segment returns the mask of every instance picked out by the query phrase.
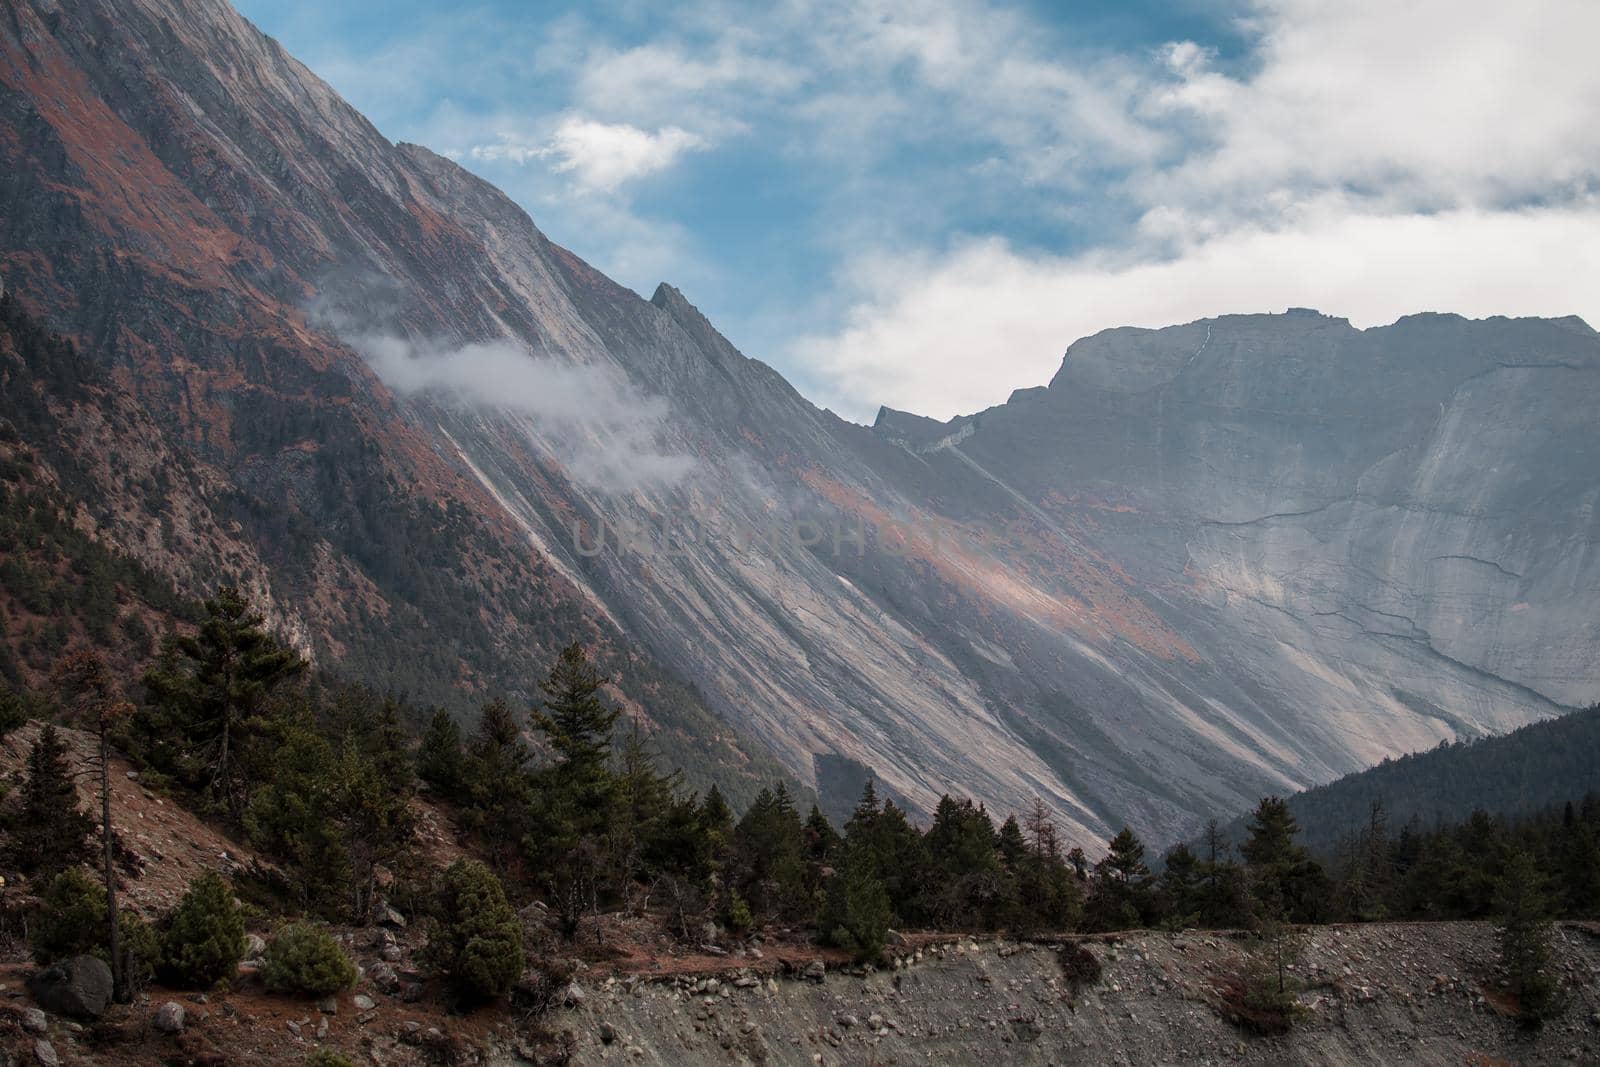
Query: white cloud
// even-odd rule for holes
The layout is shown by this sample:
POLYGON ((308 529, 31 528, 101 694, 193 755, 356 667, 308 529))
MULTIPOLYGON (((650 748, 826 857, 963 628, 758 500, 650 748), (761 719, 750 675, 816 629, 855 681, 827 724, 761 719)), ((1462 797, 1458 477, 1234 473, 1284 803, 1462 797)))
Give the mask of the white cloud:
MULTIPOLYGON (((1003 400, 1012 388, 1046 381, 1071 340, 1113 325, 1163 325, 1223 313, 1309 305, 1369 326, 1422 310, 1493 314, 1583 315, 1600 326, 1600 71, 1590 52, 1600 30, 1600 5, 1583 0, 1535 0, 1522 4, 1371 0, 1260 0, 1251 22, 1259 44, 1245 75, 1229 76, 1192 41, 1163 48, 1131 91, 1123 67, 1095 72, 1102 89, 1088 94, 1104 143, 1123 145, 1127 176, 1097 194, 1113 205, 1118 197, 1140 217, 1134 230, 1091 252, 1066 256, 1023 254, 997 239, 969 241, 940 251, 872 250, 856 255, 847 312, 839 329, 799 340, 791 353, 828 382, 822 399, 847 414, 868 418, 878 402, 943 417, 1003 400)), ((1004 79, 1019 99, 1030 82, 1046 88, 1074 83, 1065 75, 1034 62, 1004 79)), ((958 71, 960 60, 948 49, 924 42, 922 51, 958 71)), ((1043 133, 1032 144, 1047 159, 1060 143, 1043 133)))
POLYGON ((399 394, 426 396, 439 402, 521 418, 531 441, 553 453, 574 480, 606 492, 627 492, 648 487, 672 487, 689 477, 696 467, 694 457, 662 447, 658 442, 667 421, 667 407, 661 399, 642 396, 619 376, 599 366, 571 364, 535 357, 520 346, 504 340, 455 346, 421 345, 391 334, 351 329, 340 316, 317 310, 314 316, 331 327, 365 359, 385 385, 399 394))
POLYGON ((582 190, 606 193, 615 192, 620 186, 671 167, 683 153, 706 147, 703 138, 673 125, 651 132, 623 123, 609 124, 578 116, 569 116, 557 126, 549 141, 531 144, 516 135, 502 134, 496 142, 474 146, 466 153, 470 159, 489 162, 505 160, 517 163, 553 159, 552 171, 571 175, 582 190))
POLYGON ((1162 326, 1229 312, 1281 311, 1288 306, 1311 306, 1369 327, 1424 310, 1487 314, 1559 316, 1577 313, 1600 325, 1600 204, 1499 212, 1475 210, 1408 216, 1353 213, 1348 202, 1329 202, 1307 209, 1292 227, 1238 229, 1193 245, 1171 259, 1135 260, 1111 252, 1064 258, 1023 255, 997 239, 975 242, 943 257, 880 257, 859 265, 872 281, 841 331, 799 341, 795 354, 828 382, 818 399, 848 417, 869 420, 879 402, 942 418, 1002 402, 1014 387, 1048 382, 1070 341, 1116 325, 1162 326))

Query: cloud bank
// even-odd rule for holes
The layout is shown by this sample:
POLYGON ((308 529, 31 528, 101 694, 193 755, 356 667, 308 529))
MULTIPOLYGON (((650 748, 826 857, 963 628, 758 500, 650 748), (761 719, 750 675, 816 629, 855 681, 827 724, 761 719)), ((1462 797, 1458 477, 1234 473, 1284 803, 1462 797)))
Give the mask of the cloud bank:
POLYGON ((554 455, 573 479, 592 488, 613 493, 677 486, 696 468, 694 458, 664 448, 659 444, 668 411, 661 399, 643 397, 611 371, 597 366, 567 364, 535 357, 519 345, 504 340, 451 347, 420 345, 402 337, 372 332, 341 332, 341 338, 359 352, 386 386, 403 396, 421 396, 446 405, 510 417, 535 443, 554 455))

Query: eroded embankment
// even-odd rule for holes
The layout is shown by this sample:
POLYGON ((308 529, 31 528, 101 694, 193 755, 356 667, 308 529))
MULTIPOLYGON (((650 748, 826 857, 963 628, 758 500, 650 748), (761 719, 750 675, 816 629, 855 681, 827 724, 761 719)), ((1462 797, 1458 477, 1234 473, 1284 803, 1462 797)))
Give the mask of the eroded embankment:
MULTIPOLYGON (((670 982, 587 978, 581 1005, 547 1021, 557 1029, 570 1028, 580 1064, 978 1064, 1045 1063, 1474 1064, 1561 1062, 1600 1063, 1600 936, 1576 925, 1558 929, 1556 953, 1567 986, 1565 1011, 1534 1036, 1519 1028, 1494 994, 1494 931, 1485 924, 1383 924, 1324 928, 1312 934, 1299 969, 1305 1017, 1287 1037, 1253 1037, 1222 1018, 1216 1007, 1216 983, 1239 966, 1240 946, 1225 934, 1128 934, 1115 944, 1091 943, 1105 967, 1101 981, 1074 994, 1063 977, 1051 945, 998 942, 954 944, 899 958, 890 969, 862 974, 829 971, 824 978, 764 979, 733 969, 717 980, 680 978, 670 982)), ((517 1062, 509 1049, 499 1062, 517 1062)))

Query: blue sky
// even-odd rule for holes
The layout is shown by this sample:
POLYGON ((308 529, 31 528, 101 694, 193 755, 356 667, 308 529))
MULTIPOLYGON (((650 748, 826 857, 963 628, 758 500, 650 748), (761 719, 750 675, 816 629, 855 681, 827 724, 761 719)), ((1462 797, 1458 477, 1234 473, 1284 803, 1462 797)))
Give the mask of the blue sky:
POLYGON ((694 0, 668 5, 635 2, 434 4, 411 0, 237 0, 241 11, 327 80, 392 139, 418 142, 454 158, 514 196, 550 236, 646 296, 660 279, 677 285, 746 353, 773 363, 816 401, 863 420, 882 402, 941 417, 999 402, 1014 388, 1046 382, 1072 339, 1109 325, 1162 325, 1212 314, 1311 305, 1369 326, 1415 310, 1600 316, 1600 76, 1589 50, 1600 35, 1600 5, 1584 0, 1532 0, 1514 5, 1437 0, 1285 0, 1005 3, 988 0, 778 0, 760 5, 694 0))

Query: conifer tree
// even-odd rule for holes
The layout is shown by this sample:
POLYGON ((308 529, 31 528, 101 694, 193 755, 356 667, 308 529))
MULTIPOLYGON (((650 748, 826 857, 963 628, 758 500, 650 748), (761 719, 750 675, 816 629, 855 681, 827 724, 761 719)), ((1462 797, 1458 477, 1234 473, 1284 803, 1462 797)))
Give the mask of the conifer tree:
POLYGON ((67 758, 67 749, 54 725, 46 724, 29 750, 20 803, 12 836, 12 858, 20 869, 42 880, 86 860, 90 852, 88 840, 94 829, 93 820, 80 809, 67 758))
POLYGON ((422 736, 417 755, 416 775, 439 795, 449 799, 457 799, 463 790, 465 757, 463 752, 460 725, 444 708, 436 708, 432 714, 422 736))
POLYGON ((1296 922, 1313 922, 1319 919, 1327 880, 1321 868, 1294 839, 1298 832, 1298 824, 1282 798, 1270 796, 1262 799, 1247 825, 1248 838, 1241 849, 1249 867, 1253 882, 1253 893, 1259 905, 1296 922))
POLYGON ((640 876, 654 851, 673 803, 681 776, 677 771, 663 776, 658 769, 636 719, 625 736, 616 760, 614 810, 608 829, 615 873, 625 883, 640 876))
POLYGON ((598 693, 609 681, 592 666, 581 644, 573 643, 563 649, 548 678, 541 685, 542 701, 532 715, 534 726, 543 734, 556 759, 548 773, 546 788, 557 805, 567 810, 580 833, 596 830, 609 809, 614 783, 608 767, 613 727, 621 709, 608 707, 598 693))
POLYGON ((855 955, 858 960, 874 961, 883 950, 891 915, 889 896, 876 870, 878 864, 866 832, 846 836, 840 868, 829 882, 825 901, 818 917, 818 927, 826 941, 855 955))
POLYGON ((300 674, 306 665, 293 651, 280 644, 265 628, 264 620, 237 589, 224 585, 205 603, 206 617, 194 635, 171 638, 158 664, 144 677, 152 702, 144 731, 160 749, 170 750, 172 767, 191 785, 202 787, 237 820, 241 818, 252 782, 246 765, 249 743, 263 728, 261 717, 268 696, 284 682, 300 674))
POLYGON ((1519 1020, 1531 1027, 1540 1026, 1556 1007, 1558 989, 1550 948, 1551 932, 1548 901, 1541 876, 1531 856, 1525 850, 1517 849, 1510 856, 1497 886, 1496 902, 1500 932, 1499 945, 1501 963, 1507 973, 1509 990, 1517 999, 1519 1020))
POLYGON ((506 870, 523 838, 528 819, 531 782, 529 767, 531 755, 521 737, 521 732, 508 704, 498 697, 483 704, 467 770, 468 821, 482 834, 495 868, 506 870))
POLYGON ((762 790, 738 824, 734 834, 733 858, 736 866, 732 883, 758 917, 793 916, 803 911, 806 867, 802 825, 785 785, 780 783, 774 788, 762 790))

